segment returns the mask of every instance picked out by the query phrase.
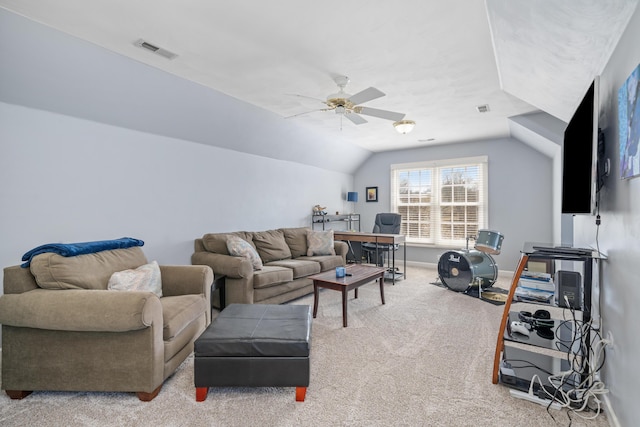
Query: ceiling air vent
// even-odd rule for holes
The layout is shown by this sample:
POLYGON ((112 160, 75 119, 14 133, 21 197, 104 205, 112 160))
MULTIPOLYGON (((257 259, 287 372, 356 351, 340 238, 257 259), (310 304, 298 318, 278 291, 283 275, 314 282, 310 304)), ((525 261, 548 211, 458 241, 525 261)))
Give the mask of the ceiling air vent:
POLYGON ((140 39, 136 41, 135 40, 134 45, 138 47, 149 51, 165 58, 171 60, 175 59, 178 55, 174 53, 162 48, 152 44, 142 39, 140 39))
POLYGON ((477 111, 480 113, 485 113, 489 111, 489 105, 487 104, 483 104, 485 105, 480 105, 476 107, 477 111))

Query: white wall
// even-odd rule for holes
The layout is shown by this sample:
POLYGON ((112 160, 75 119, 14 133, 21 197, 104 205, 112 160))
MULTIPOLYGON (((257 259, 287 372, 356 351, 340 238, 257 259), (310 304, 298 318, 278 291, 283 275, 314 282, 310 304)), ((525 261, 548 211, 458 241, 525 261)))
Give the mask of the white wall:
POLYGON ((599 303, 601 311, 603 335, 611 333, 614 339, 614 347, 608 351, 603 375, 606 385, 610 390, 609 397, 620 425, 625 426, 637 425, 640 415, 640 388, 640 373, 637 362, 640 358, 640 344, 637 315, 640 307, 640 271, 638 267, 640 256, 640 177, 623 181, 619 179, 617 100, 618 91, 632 71, 640 62, 640 9, 637 9, 610 60, 600 77, 600 124, 605 134, 607 156, 611 159, 612 171, 601 193, 601 225, 598 233, 594 217, 575 217, 574 236, 576 245, 595 245, 597 236, 600 250, 608 255, 608 260, 602 264, 603 272, 600 289, 599 303))
MULTIPOLYGON (((373 227, 375 214, 379 212, 388 212, 390 208, 390 164, 415 162, 487 155, 489 162, 488 166, 489 202, 489 229, 499 231, 504 237, 501 254, 493 257, 500 270, 512 271, 516 269, 522 247, 525 241, 548 242, 553 241, 552 200, 553 161, 549 157, 514 139, 499 139, 420 148, 379 153, 372 156, 356 173, 354 179, 355 190, 360 194, 356 209, 362 216, 362 231, 370 231, 373 227), (367 186, 379 186, 379 203, 367 202, 363 192, 367 186)), ((407 250, 407 260, 426 263, 437 263, 441 255, 448 250, 461 248, 422 248, 409 246, 407 250)))
POLYGON ((264 229, 291 226, 309 226, 312 205, 323 203, 342 211, 344 194, 351 188, 352 176, 286 161, 272 159, 117 127, 0 102, 0 237, 0 266, 17 265, 25 251, 44 243, 89 241, 127 236, 143 239, 146 256, 162 263, 189 264, 194 239, 208 232, 264 229))

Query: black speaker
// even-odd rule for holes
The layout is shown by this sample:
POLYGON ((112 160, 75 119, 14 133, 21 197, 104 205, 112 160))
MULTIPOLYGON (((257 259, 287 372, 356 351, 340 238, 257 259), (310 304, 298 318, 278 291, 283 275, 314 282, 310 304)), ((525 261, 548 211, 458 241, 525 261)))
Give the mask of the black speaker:
POLYGON ((568 308, 577 309, 581 309, 582 301, 582 289, 581 276, 579 272, 559 270, 556 275, 556 279, 558 287, 558 306, 568 308), (569 304, 567 306, 567 299, 569 304))

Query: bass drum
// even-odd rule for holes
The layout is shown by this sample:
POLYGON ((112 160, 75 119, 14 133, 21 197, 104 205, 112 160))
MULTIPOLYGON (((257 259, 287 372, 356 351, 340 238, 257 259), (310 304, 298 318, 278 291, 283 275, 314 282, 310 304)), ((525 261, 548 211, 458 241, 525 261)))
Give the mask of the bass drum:
POLYGON ((498 273, 498 268, 491 255, 475 250, 463 250, 459 251, 449 251, 444 253, 440 258, 438 265, 438 272, 440 279, 445 286, 454 291, 461 292, 465 292, 471 288, 479 285, 484 289, 492 286, 497 279, 498 273))

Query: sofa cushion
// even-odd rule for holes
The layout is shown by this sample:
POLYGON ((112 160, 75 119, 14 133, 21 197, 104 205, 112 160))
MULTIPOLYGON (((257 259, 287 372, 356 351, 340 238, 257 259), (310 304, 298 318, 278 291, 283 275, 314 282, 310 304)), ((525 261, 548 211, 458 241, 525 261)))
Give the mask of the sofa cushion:
POLYGON ((268 287, 291 281, 293 280, 293 270, 284 267, 276 266, 268 266, 266 264, 262 270, 254 272, 253 283, 254 288, 259 288, 268 287))
POLYGON ((283 232, 285 240, 287 244, 290 249, 292 258, 296 258, 307 255, 308 244, 307 243, 307 233, 310 229, 307 227, 301 227, 299 228, 285 228, 281 229, 283 232))
POLYGON ((292 256, 291 252, 285 240, 283 230, 270 230, 266 231, 253 233, 253 242, 263 262, 266 263, 273 261, 285 259, 290 259, 292 256))
POLYGON ((47 289, 97 289, 106 290, 110 278, 114 272, 135 268, 148 263, 141 247, 137 246, 132 248, 109 250, 76 256, 66 257, 53 253, 45 253, 35 256, 31 262, 30 269, 39 287, 47 289))
POLYGON ((302 277, 304 277, 321 272, 321 267, 320 263, 312 260, 289 259, 283 260, 274 261, 266 265, 272 266, 276 266, 285 267, 293 270, 293 278, 296 279, 302 277))
POLYGON ((307 241, 308 245, 307 256, 322 255, 336 255, 334 247, 334 239, 333 230, 329 230, 327 231, 309 231, 307 234, 307 241))
POLYGON ((297 260, 306 260, 313 261, 319 263, 322 271, 326 271, 331 270, 339 266, 344 266, 344 261, 341 255, 336 255, 332 256, 328 255, 326 256, 322 256, 302 257, 297 260))
POLYGON ((263 264, 261 259, 258 253, 254 247, 249 243, 243 239, 239 237, 232 235, 227 235, 227 247, 228 251, 231 256, 238 256, 246 258, 250 261, 252 265, 254 270, 259 270, 263 268, 263 264))
POLYGON ((158 264, 155 260, 148 264, 145 264, 135 269, 130 269, 113 273, 106 287, 110 290, 121 291, 141 291, 152 292, 162 298, 162 285, 160 268, 158 264))
POLYGON ((163 340, 167 341, 179 335, 181 331, 196 319, 206 312, 207 308, 207 300, 200 294, 183 295, 164 297, 160 299, 163 312, 163 340))

